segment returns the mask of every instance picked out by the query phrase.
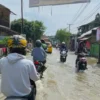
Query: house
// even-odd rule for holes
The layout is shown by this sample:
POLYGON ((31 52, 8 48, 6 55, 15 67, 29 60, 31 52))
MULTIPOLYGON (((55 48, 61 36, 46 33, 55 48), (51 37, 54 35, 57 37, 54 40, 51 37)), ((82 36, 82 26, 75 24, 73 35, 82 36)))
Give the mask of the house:
POLYGON ((90 52, 91 56, 93 56, 98 57, 99 53, 99 47, 100 41, 96 41, 96 36, 97 30, 100 26, 100 14, 97 14, 94 21, 91 22, 81 26, 78 28, 78 35, 79 37, 78 38, 82 40, 84 40, 84 37, 89 44, 90 42, 90 52))
POLYGON ((95 18, 96 19, 86 24, 82 25, 78 27, 78 34, 80 37, 83 33, 84 34, 89 31, 95 28, 100 26, 100 14, 98 13, 95 18))
POLYGON ((0 4, 0 57, 1 57, 6 53, 7 55, 7 48, 6 41, 5 40, 9 37, 7 36, 12 36, 14 34, 20 34, 10 29, 10 15, 11 13, 15 15, 11 10, 4 6, 0 4))
POLYGON ((4 6, 0 4, 0 36, 9 36, 15 34, 20 34, 10 29, 10 15, 11 13, 15 15, 11 10, 4 6))

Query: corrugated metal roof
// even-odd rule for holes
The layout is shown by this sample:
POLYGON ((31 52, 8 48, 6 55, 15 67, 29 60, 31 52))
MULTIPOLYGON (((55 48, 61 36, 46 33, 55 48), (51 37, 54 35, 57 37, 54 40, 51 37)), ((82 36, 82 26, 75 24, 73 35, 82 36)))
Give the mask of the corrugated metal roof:
POLYGON ((85 33, 84 33, 79 37, 77 38, 83 38, 84 36, 92 34, 92 30, 95 30, 99 27, 96 27, 94 28, 89 31, 85 33))

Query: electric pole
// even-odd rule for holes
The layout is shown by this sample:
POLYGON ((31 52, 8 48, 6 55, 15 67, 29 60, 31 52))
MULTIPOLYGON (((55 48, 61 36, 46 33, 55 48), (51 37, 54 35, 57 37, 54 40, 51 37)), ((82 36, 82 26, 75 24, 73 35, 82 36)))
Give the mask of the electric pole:
POLYGON ((74 25, 72 24, 67 24, 69 27, 69 31, 70 33, 71 25, 74 25))
POLYGON ((22 19, 21 28, 21 32, 23 35, 23 0, 21 0, 21 21, 22 19))

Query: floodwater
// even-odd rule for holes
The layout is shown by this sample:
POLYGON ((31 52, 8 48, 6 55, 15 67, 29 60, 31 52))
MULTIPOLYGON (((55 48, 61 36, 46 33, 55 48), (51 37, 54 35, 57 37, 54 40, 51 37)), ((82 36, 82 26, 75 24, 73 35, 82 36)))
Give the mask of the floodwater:
POLYGON ((54 49, 54 50, 53 54, 48 54, 48 56, 47 61, 48 61, 46 66, 49 68, 47 70, 44 74, 44 79, 40 81, 37 82, 37 88, 38 92, 37 95, 37 99, 35 100, 100 100, 100 68, 96 67, 98 66, 91 65, 93 66, 88 65, 88 70, 83 73, 76 73, 75 70, 75 61, 76 57, 73 52, 68 54, 67 62, 65 63, 61 63, 59 60, 59 51, 54 49))
MULTIPOLYGON (((100 68, 92 64, 90 65, 88 65, 88 70, 83 73, 76 73, 75 70, 75 63, 76 55, 75 57, 74 53, 69 52, 68 54, 67 61, 66 63, 61 63, 59 60, 59 51, 55 49, 53 50, 53 54, 48 54, 47 61, 47 62, 46 66, 48 67, 45 73, 44 72, 44 77, 43 79, 36 82, 37 86, 37 95, 36 100, 100 100, 100 68)), ((0 96, 0 100, 4 100, 4 97, 1 93, 0 96)), ((29 56, 31 55, 27 55, 28 59, 33 59, 29 56)))

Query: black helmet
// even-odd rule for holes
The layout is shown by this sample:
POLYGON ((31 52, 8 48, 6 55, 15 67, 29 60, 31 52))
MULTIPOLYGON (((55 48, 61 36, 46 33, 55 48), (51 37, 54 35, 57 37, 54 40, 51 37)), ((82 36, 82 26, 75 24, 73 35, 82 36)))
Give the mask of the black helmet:
POLYGON ((36 40, 36 47, 41 47, 42 44, 40 40, 36 40))
POLYGON ((46 42, 42 39, 41 38, 41 43, 45 43, 46 42))

